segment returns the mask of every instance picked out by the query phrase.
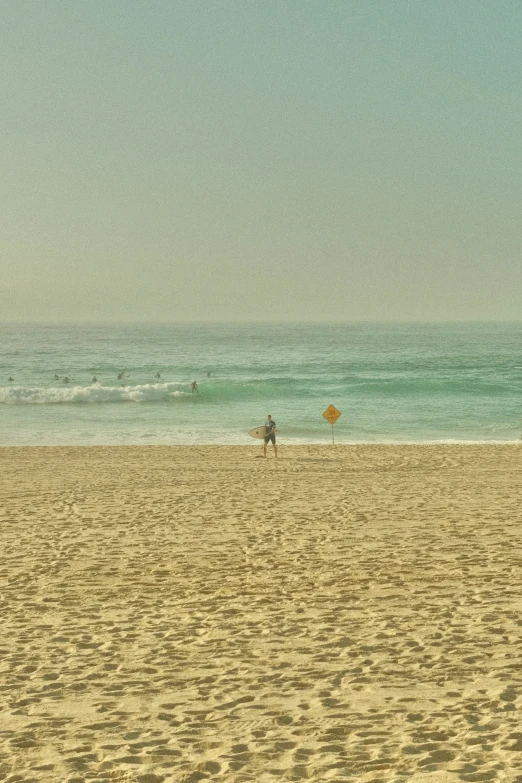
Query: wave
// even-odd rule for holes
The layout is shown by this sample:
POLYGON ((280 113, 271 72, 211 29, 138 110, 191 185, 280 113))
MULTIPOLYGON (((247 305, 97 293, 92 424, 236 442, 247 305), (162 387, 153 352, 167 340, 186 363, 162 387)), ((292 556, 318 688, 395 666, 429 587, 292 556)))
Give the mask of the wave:
POLYGON ((192 393, 182 390, 187 388, 187 384, 170 382, 165 383, 119 386, 103 386, 99 383, 88 386, 40 387, 30 387, 18 386, 0 387, 0 404, 23 405, 36 405, 78 403, 93 404, 98 403, 139 402, 153 402, 166 401, 180 397, 192 397, 192 393))

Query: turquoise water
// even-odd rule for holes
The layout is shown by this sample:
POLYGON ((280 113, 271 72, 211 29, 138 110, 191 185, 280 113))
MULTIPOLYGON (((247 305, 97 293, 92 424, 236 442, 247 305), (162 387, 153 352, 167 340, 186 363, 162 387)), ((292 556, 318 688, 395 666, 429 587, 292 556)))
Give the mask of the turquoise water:
POLYGON ((221 443, 254 444, 246 432, 264 422, 267 412, 276 420, 281 443, 331 442, 331 429, 321 414, 332 403, 343 413, 334 428, 337 443, 416 442, 514 442, 520 438, 522 407, 522 324, 346 324, 212 325, 38 325, 0 324, 0 441, 3 445, 48 444, 162 444, 221 443), (191 394, 190 383, 196 379, 200 393, 191 394))

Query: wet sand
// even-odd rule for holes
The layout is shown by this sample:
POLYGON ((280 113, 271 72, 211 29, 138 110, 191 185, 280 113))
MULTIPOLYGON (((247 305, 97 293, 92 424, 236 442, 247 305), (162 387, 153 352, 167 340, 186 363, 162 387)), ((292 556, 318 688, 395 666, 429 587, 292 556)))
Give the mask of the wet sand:
POLYGON ((146 783, 194 783, 199 780, 268 783, 288 780, 439 783, 458 781, 522 781, 522 448, 516 446, 280 447, 279 459, 262 459, 258 447, 156 447, 0 448, 0 621, 0 778, 14 783, 113 780, 146 783))

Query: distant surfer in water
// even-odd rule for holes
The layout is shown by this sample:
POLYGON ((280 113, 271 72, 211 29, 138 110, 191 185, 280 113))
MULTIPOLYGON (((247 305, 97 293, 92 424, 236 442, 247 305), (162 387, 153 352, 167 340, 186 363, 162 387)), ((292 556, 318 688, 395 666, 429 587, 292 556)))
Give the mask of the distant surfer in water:
POLYGON ((93 376, 92 381, 92 383, 97 383, 98 381, 97 377, 95 376, 93 376))
POLYGON ((14 380, 14 379, 11 375, 8 379, 8 382, 13 382, 14 380))
POLYGON ((191 385, 192 394, 193 393, 198 393, 198 386, 196 381, 193 381, 191 385))
POLYGON ((117 379, 120 380, 122 379, 125 373, 125 371, 121 371, 117 376, 117 379))
POLYGON ((267 416, 267 421, 265 425, 265 430, 266 434, 264 438, 263 451, 264 458, 266 457, 267 451, 267 446, 270 441, 273 444, 274 454, 277 459, 276 431, 276 424, 269 413, 267 416))
POLYGON ((56 374, 55 373, 54 380, 59 380, 59 376, 56 374))
POLYGON ((155 375, 156 378, 159 379, 161 378, 159 377, 161 377, 159 372, 158 371, 155 375))
POLYGON ((67 384, 68 382, 69 384, 69 380, 70 380, 68 376, 65 376, 63 379, 63 383, 67 384))

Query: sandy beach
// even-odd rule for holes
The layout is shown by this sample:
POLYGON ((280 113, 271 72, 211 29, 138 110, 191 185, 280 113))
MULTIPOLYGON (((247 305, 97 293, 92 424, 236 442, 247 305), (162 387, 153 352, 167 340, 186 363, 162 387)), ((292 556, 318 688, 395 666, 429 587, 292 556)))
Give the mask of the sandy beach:
POLYGON ((117 780, 144 783, 194 783, 199 780, 268 783, 287 780, 440 783, 456 781, 522 781, 522 448, 518 446, 440 446, 280 447, 279 459, 262 459, 258 447, 45 447, 0 449, 1 592, 0 685, 0 779, 14 783, 117 780))

